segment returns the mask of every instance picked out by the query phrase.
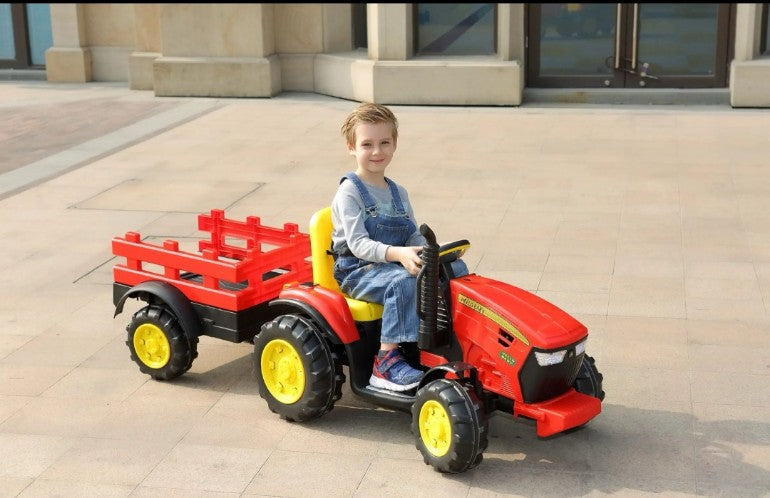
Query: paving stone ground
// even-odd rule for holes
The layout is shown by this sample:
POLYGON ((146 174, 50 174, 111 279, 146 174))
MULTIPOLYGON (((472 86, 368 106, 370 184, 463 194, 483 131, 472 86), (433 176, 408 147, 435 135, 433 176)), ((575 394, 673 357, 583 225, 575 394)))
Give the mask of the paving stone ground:
POLYGON ((3 118, 0 122, 0 173, 26 165, 64 150, 78 144, 116 130, 177 105, 175 102, 151 101, 142 102, 130 101, 122 101, 118 98, 105 97, 92 99, 61 102, 55 102, 2 108, 3 118))
POLYGON ((707 106, 525 105, 517 108, 392 106, 400 121, 399 145, 389 173, 407 187, 420 222, 428 222, 442 240, 468 238, 472 245, 465 258, 471 271, 520 286, 567 310, 590 328, 588 349, 603 374, 607 394, 601 414, 582 429, 545 440, 537 437, 532 423, 496 414, 490 421, 489 447, 480 467, 460 475, 444 475, 423 464, 410 433, 410 415, 377 408, 355 397, 346 386, 335 410, 310 423, 287 423, 269 411, 252 378, 251 346, 203 337, 192 370, 172 382, 157 382, 140 373, 128 354, 125 326, 140 304, 132 302, 114 319, 111 238, 135 230, 154 242, 171 238, 193 247, 198 237, 196 214, 220 207, 237 220, 253 214, 270 226, 295 221, 306 232, 311 213, 330 202, 339 177, 353 167, 338 131, 342 119, 357 103, 318 95, 286 93, 271 99, 207 99, 159 98, 115 84, 51 84, 44 82, 0 82, 0 417, 0 497, 71 496, 465 496, 770 496, 770 168, 766 159, 770 133, 766 111, 707 106))

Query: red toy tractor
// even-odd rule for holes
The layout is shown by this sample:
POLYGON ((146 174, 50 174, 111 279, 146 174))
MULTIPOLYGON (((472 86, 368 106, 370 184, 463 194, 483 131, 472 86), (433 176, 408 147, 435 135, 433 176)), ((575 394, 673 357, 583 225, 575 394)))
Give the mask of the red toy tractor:
POLYGON ((235 342, 254 341, 253 364, 259 391, 271 410, 287 420, 302 421, 318 417, 331 410, 341 395, 346 365, 352 391, 373 404, 412 413, 412 431, 426 463, 443 472, 463 472, 480 464, 487 445, 488 417, 495 409, 536 421, 538 436, 549 436, 583 425, 600 413, 603 397, 602 376, 585 350, 588 329, 568 314, 535 295, 511 285, 474 274, 455 278, 450 264, 470 246, 466 240, 439 247, 432 231, 425 224, 419 228, 428 241, 422 252, 423 265, 417 279, 420 326, 418 344, 403 348, 405 356, 425 373, 417 389, 399 394, 367 385, 378 346, 381 306, 344 296, 332 275, 330 208, 324 208, 311 218, 309 236, 288 223, 281 229, 262 226, 258 217, 249 217, 245 223, 226 219, 222 210, 199 216, 199 229, 211 232, 211 239, 199 241, 200 254, 180 251, 175 241, 166 241, 162 247, 143 242, 135 231, 113 239, 113 254, 125 257, 127 263, 114 265, 114 302, 118 316, 127 298, 139 298, 148 304, 135 313, 127 329, 130 355, 144 373, 165 381, 187 372, 197 354, 198 336, 207 335, 235 342))

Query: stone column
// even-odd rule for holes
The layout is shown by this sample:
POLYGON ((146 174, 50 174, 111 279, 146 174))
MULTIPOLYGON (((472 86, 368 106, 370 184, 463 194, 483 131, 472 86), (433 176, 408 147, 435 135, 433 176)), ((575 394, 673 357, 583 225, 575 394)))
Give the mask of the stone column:
POLYGON ((316 63, 318 54, 348 52, 352 49, 352 33, 351 8, 350 4, 274 4, 275 50, 279 55, 281 71, 281 85, 283 91, 315 91, 316 63))
POLYGON ((161 33, 160 12, 161 6, 157 4, 134 4, 135 16, 135 51, 129 55, 129 85, 131 89, 140 90, 153 90, 153 63, 161 54, 161 33))
POLYGON ((161 96, 269 97, 281 91, 281 76, 278 58, 275 54, 274 37, 273 4, 162 4, 160 20, 162 56, 154 60, 153 73, 155 95, 161 96))
POLYGON ((730 102, 733 107, 770 107, 770 62, 770 58, 760 57, 759 53, 761 30, 762 5, 738 3, 735 8, 736 12, 734 58, 730 66, 730 102))
POLYGON ((53 46, 45 51, 47 80, 53 82, 87 82, 92 80, 92 71, 91 54, 87 46, 84 10, 84 4, 57 4, 50 4, 53 46))
POLYGON ((413 55, 413 35, 412 4, 398 4, 378 3, 376 4, 367 4, 368 53, 371 60, 405 61, 413 55))
POLYGON ((735 40, 735 56, 734 60, 739 61, 755 60, 759 53, 761 30, 761 24, 762 4, 736 4, 736 19, 735 23, 736 27, 735 40))

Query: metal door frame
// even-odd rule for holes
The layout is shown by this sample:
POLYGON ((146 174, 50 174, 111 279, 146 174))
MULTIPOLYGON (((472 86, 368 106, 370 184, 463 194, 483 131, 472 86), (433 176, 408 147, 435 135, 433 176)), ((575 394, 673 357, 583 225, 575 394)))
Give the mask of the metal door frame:
POLYGON ((540 50, 541 4, 528 4, 526 8, 526 46, 527 64, 526 73, 527 87, 538 88, 610 88, 618 89, 649 88, 728 88, 729 63, 733 56, 735 4, 718 4, 717 19, 717 32, 714 74, 710 76, 668 76, 660 80, 651 72, 644 71, 638 58, 633 56, 637 53, 638 21, 639 4, 616 4, 615 53, 606 60, 614 69, 611 74, 601 75, 540 76, 540 50), (617 29, 618 24, 623 26, 623 30, 617 29))

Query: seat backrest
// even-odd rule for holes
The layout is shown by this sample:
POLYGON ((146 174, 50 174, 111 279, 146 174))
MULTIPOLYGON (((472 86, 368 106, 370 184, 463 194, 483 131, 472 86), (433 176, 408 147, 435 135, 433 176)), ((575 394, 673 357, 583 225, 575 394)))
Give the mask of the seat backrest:
POLYGON ((334 261, 333 256, 327 252, 331 247, 331 236, 333 228, 331 216, 331 207, 326 207, 314 213, 309 223, 309 227, 311 246, 311 256, 313 271, 313 282, 325 288, 339 292, 341 292, 338 284, 333 275, 333 269, 334 261))
POLYGON ((350 310, 353 319, 358 322, 366 322, 380 319, 382 315, 383 305, 363 301, 351 298, 342 292, 333 274, 334 259, 332 255, 327 252, 331 247, 331 236, 333 228, 331 217, 331 207, 326 207, 314 213, 309 223, 309 227, 311 246, 311 258, 313 269, 313 283, 333 291, 340 292, 345 298, 350 310))

